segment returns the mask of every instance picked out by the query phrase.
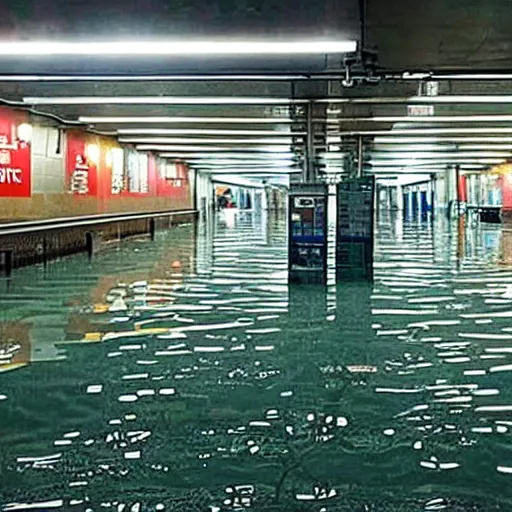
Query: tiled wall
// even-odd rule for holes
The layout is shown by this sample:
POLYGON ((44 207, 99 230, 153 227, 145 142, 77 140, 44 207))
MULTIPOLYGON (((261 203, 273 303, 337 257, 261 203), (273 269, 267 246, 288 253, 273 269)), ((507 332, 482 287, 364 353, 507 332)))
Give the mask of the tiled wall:
POLYGON ((60 194, 65 188, 65 162, 64 158, 65 152, 65 137, 63 132, 57 128, 40 126, 35 125, 33 130, 32 145, 32 167, 33 171, 32 188, 32 194, 60 194))

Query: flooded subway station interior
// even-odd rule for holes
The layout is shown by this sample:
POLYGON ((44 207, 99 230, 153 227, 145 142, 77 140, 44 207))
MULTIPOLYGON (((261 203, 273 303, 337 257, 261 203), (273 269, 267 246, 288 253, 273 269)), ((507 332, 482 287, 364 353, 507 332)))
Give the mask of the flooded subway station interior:
POLYGON ((0 4, 0 512, 435 512, 512 512, 512 59, 512 2, 502 0, 447 1, 417 0, 272 1, 168 0, 90 2, 6 1, 0 4))
POLYGON ((334 282, 331 276, 327 285, 288 285, 286 219, 281 215, 241 211, 228 224, 220 217, 158 233, 156 239, 132 239, 98 253, 91 261, 79 254, 49 264, 21 269, 0 285, 2 336, 13 341, 1 351, 3 372, 0 376, 0 469, 2 510, 18 510, 30 504, 44 510, 267 510, 342 511, 507 510, 510 505, 511 435, 510 311, 512 283, 510 234, 493 225, 461 226, 459 222, 406 220, 398 213, 383 213, 377 221, 374 282, 334 282))

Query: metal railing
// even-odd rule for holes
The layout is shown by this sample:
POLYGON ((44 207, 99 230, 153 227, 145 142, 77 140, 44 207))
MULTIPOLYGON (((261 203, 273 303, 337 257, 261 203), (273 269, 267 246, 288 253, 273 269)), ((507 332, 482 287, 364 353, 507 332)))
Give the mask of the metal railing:
POLYGON ((69 228, 83 227, 116 222, 174 216, 187 215, 196 215, 199 211, 194 209, 188 209, 190 210, 146 212, 133 212, 129 213, 101 214, 85 216, 69 217, 7 223, 0 224, 0 236, 41 232, 69 228))

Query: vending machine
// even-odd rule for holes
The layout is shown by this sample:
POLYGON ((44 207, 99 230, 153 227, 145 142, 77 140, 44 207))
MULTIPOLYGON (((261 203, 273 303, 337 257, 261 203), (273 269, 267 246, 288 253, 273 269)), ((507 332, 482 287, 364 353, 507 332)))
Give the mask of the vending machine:
POLYGON ((371 280, 373 279, 374 223, 375 181, 374 177, 365 177, 346 180, 337 185, 337 226, 336 259, 337 278, 354 278, 361 277, 371 280))
POLYGON ((325 283, 327 276, 327 218, 328 190, 326 185, 320 184, 292 184, 289 196, 289 282, 294 283, 325 283))

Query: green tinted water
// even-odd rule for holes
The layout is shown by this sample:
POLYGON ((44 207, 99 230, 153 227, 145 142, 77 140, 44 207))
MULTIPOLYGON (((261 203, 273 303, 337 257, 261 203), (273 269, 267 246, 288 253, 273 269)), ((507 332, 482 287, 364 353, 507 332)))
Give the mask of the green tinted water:
POLYGON ((244 214, 228 225, 179 227, 158 236, 156 241, 129 241, 101 252, 90 262, 83 255, 17 271, 11 280, 0 283, 1 378, 0 382, 0 510, 213 511, 256 510, 277 511, 473 511, 512 510, 512 322, 512 273, 509 236, 494 228, 406 222, 381 218, 377 234, 375 282, 288 288, 285 222, 244 214))

